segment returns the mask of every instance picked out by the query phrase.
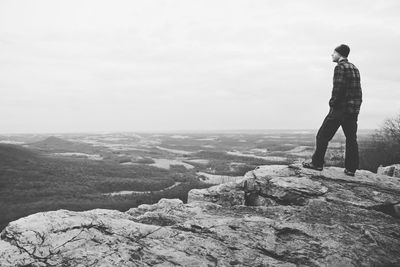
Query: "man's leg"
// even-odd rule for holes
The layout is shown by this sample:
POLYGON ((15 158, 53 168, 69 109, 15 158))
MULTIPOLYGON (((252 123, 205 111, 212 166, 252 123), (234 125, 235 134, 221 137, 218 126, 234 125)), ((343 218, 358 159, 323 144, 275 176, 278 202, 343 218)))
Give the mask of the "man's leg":
POLYGON ((331 111, 324 120, 317 134, 316 139, 316 149, 312 157, 312 161, 313 165, 320 167, 322 167, 324 163, 324 159, 327 148, 329 142, 333 137, 340 126, 340 119, 333 116, 331 111))
POLYGON ((343 131, 346 137, 346 141, 345 164, 345 168, 351 172, 355 172, 359 167, 359 158, 357 138, 357 132, 358 124, 357 126, 358 115, 356 114, 354 115, 347 115, 344 119, 342 126, 343 131))

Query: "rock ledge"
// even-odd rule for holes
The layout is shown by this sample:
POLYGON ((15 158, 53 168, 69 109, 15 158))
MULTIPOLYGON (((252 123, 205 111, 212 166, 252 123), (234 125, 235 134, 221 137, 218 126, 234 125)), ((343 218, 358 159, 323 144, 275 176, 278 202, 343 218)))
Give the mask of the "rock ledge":
POLYGON ((177 199, 162 199, 157 204, 140 206, 125 212, 99 209, 82 212, 62 210, 34 214, 10 223, 1 233, 0 246, 0 266, 344 266, 400 266, 400 223, 398 209, 400 198, 400 179, 364 171, 358 171, 354 178, 343 175, 343 169, 332 167, 320 172, 304 169, 297 165, 286 166, 276 165, 272 166, 262 166, 248 173, 239 182, 223 184, 206 189, 190 191, 188 205, 177 199))

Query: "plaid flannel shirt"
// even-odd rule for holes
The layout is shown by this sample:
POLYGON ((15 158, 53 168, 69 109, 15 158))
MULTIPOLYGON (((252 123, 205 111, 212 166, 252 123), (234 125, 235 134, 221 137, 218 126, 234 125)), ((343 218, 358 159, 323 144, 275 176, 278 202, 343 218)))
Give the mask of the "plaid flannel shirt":
POLYGON ((359 70, 351 63, 346 59, 341 59, 338 63, 334 70, 333 85, 332 95, 329 104, 331 108, 336 109, 345 109, 346 113, 355 114, 359 113, 362 100, 362 91, 360 83, 360 77, 359 70))

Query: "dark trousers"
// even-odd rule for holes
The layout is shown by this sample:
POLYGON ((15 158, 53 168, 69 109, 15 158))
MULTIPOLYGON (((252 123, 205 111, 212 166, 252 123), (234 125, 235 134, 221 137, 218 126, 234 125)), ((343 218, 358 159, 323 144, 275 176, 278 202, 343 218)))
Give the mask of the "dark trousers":
POLYGON ((323 166, 325 154, 328 146, 329 141, 333 138, 339 127, 341 126, 345 135, 346 139, 345 166, 346 169, 353 172, 357 170, 359 166, 359 159, 357 137, 357 126, 358 114, 347 114, 342 110, 337 110, 331 109, 329 113, 324 120, 317 134, 316 139, 316 149, 312 157, 312 163, 316 166, 323 166))

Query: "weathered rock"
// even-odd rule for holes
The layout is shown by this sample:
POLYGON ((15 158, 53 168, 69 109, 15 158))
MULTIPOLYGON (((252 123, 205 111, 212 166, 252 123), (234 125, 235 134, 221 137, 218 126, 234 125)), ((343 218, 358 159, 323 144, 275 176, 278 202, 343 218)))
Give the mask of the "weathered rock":
POLYGON ((230 183, 221 184, 204 189, 194 189, 189 192, 188 197, 188 202, 199 201, 206 201, 218 204, 230 206, 241 205, 245 204, 245 195, 239 183, 230 182, 230 183))
POLYGON ((125 212, 106 210, 95 210, 83 212, 74 212, 63 210, 35 214, 10 223, 1 233, 0 246, 0 266, 194 266, 386 266, 400 266, 400 221, 395 214, 399 209, 400 179, 363 171, 357 172, 355 177, 345 176, 341 168, 327 168, 321 172, 304 169, 298 165, 288 166, 264 166, 246 174, 244 181, 211 187, 207 190, 193 190, 188 205, 176 199, 163 199, 153 205, 142 205, 125 212), (194 199, 209 200, 208 202, 194 199))
POLYGON ((1 233, 0 248, 0 266, 122 266, 131 259, 140 258, 142 247, 139 243, 141 238, 159 229, 158 226, 135 223, 128 214, 111 210, 93 210, 85 212, 73 212, 65 210, 59 210, 50 212, 34 214, 10 223, 1 233))
POLYGON ((245 179, 235 184, 232 183, 223 187, 219 186, 198 190, 193 190, 189 192, 189 202, 193 199, 214 202, 225 206, 236 205, 230 202, 233 197, 227 198, 210 197, 210 191, 213 196, 224 195, 232 196, 238 194, 238 192, 245 192, 244 198, 245 204, 250 206, 269 205, 306 205, 309 200, 314 199, 323 198, 324 200, 358 206, 365 208, 373 208, 380 205, 393 205, 400 202, 400 180, 396 178, 380 175, 367 171, 358 171, 354 177, 345 175, 342 168, 332 167, 324 168, 322 172, 303 168, 297 164, 288 166, 283 165, 261 166, 245 175, 245 179), (194 192, 195 198, 191 197, 194 192), (221 188, 223 189, 220 195, 221 188))
POLYGON ((382 166, 378 167, 377 173, 383 175, 385 175, 400 178, 400 164, 396 164, 392 165, 384 167, 382 166))

